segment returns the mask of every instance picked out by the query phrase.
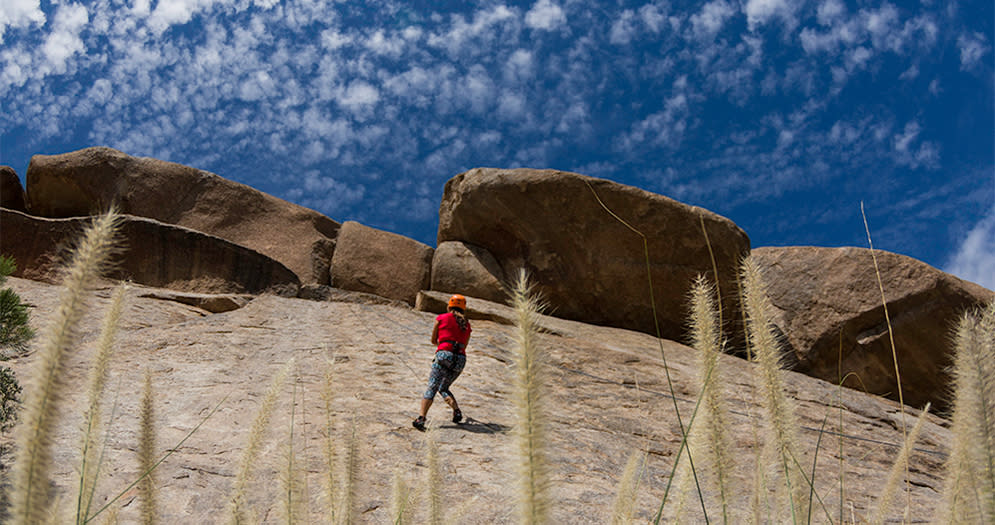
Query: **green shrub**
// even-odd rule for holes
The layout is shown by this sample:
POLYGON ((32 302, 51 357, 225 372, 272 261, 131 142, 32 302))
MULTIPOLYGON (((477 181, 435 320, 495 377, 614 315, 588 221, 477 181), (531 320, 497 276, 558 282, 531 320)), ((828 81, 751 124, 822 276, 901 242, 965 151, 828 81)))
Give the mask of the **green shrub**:
POLYGON ((0 367, 0 431, 7 431, 13 425, 16 420, 16 412, 19 406, 21 389, 12 370, 7 367, 0 367))
MULTIPOLYGON (((11 288, 5 288, 0 291, 0 349, 8 348, 19 354, 26 350, 27 344, 35 334, 28 324, 27 306, 11 288)), ((0 256, 0 286, 4 283, 7 277, 16 271, 16 263, 11 257, 0 256)))

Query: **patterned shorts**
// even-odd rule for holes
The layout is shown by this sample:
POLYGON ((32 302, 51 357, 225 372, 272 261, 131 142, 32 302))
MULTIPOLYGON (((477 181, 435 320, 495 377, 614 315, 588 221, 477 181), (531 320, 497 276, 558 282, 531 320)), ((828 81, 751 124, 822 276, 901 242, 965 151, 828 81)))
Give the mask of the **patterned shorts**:
POLYGON ((428 387, 423 396, 426 399, 433 399, 438 392, 444 399, 452 396, 449 388, 462 372, 466 362, 466 356, 443 350, 436 352, 429 378, 428 387))

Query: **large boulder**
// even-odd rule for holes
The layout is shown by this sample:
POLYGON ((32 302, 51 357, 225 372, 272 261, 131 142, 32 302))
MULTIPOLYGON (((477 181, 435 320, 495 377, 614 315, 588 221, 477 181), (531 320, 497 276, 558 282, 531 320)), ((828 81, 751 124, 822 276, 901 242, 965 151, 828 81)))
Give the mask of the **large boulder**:
POLYGON ((15 170, 9 166, 0 166, 0 208, 5 208, 20 211, 26 211, 25 194, 23 187, 15 170))
MULTIPOLYGON (((776 321, 796 370, 836 384, 845 377, 845 385, 898 400, 895 366, 881 294, 870 249, 858 248, 766 247, 752 250, 763 271, 771 302, 775 308, 776 321)), ((880 270, 902 383, 903 398, 907 404, 920 407, 928 401, 941 408, 949 403, 949 379, 947 369, 951 364, 951 331, 964 312, 992 300, 995 293, 971 282, 964 281, 912 258, 878 250, 875 254, 880 270)))
POLYGON ((133 157, 110 148, 96 147, 59 155, 37 155, 32 157, 27 174, 28 211, 34 215, 56 218, 90 215, 116 203, 122 213, 146 217, 210 234, 250 248, 277 260, 292 270, 302 282, 328 283, 327 262, 339 227, 338 223, 315 211, 296 205, 211 173, 186 166, 154 159, 133 157))
MULTIPOLYGON (((122 250, 113 262, 108 278, 128 280, 145 285, 201 293, 249 294, 270 293, 296 297, 300 282, 295 274, 277 261, 245 247, 189 229, 141 217, 125 216, 121 223, 119 234, 122 250)), ((85 218, 51 219, 31 216, 21 212, 3 209, 0 214, 4 234, 0 237, 0 253, 14 257, 18 268, 15 276, 45 282, 57 282, 71 248, 90 219, 85 218)))
POLYGON ((739 260, 750 252, 749 236, 729 220, 702 208, 690 206, 657 194, 605 180, 560 171, 520 169, 508 170, 484 168, 462 173, 447 181, 440 209, 438 242, 460 241, 479 246, 494 256, 506 276, 513 276, 521 267, 529 271, 554 315, 586 322, 656 333, 643 240, 630 226, 645 234, 661 335, 670 339, 685 340, 687 311, 687 292, 697 274, 715 277, 704 225, 718 271, 726 321, 735 320, 736 270, 739 260), (615 218, 600 204, 599 200, 628 225, 615 218))
POLYGON ((370 293, 414 305, 418 292, 429 287, 433 249, 424 244, 400 235, 372 228, 353 221, 347 221, 341 226, 330 270, 332 286, 342 289, 370 293))
POLYGON ((507 301, 508 295, 505 289, 506 278, 500 265, 493 255, 484 248, 460 241, 451 241, 438 244, 433 257, 431 277, 431 290, 462 294, 502 303, 507 301))

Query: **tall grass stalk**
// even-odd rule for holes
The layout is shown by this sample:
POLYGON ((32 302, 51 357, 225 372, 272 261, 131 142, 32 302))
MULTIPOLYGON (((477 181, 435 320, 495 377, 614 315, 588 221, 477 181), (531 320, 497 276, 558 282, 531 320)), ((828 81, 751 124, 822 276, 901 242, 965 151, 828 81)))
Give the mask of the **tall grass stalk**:
MULTIPOLYGON (((675 475, 686 448, 688 430, 685 426, 677 401, 677 397, 667 360, 660 328, 655 298, 649 254, 648 239, 645 234, 624 220, 603 202, 591 184, 586 183, 598 203, 610 216, 641 238, 643 247, 650 304, 653 316, 655 332, 657 339, 669 392, 682 438, 668 482, 653 522, 655 525, 659 524, 663 514, 675 475)), ((718 276, 713 253, 705 228, 703 216, 699 216, 706 242, 711 256, 717 280, 718 276)), ((697 488, 697 474, 692 456, 689 451, 687 459, 697 488)), ((704 498, 699 487, 698 492, 703 512, 707 515, 704 498)), ((693 422, 695 414, 693 413, 688 424, 689 428, 693 422)))
POLYGON ((325 490, 324 497, 326 505, 325 511, 330 523, 337 524, 337 500, 336 493, 337 489, 336 476, 336 449, 335 431, 333 423, 334 419, 334 360, 334 356, 326 365, 322 386, 321 395, 324 403, 325 423, 325 437, 323 451, 326 474, 323 485, 325 490))
POLYGON ((646 453, 635 449, 629 456, 619 482, 618 491, 612 507, 612 525, 632 525, 634 517, 641 479, 646 458, 646 453))
POLYGON ((246 491, 250 478, 252 468, 259 460, 259 451, 277 400, 286 380, 296 363, 291 359, 274 377, 267 391, 264 395, 249 434, 246 446, 242 454, 233 487, 233 491, 230 502, 230 513, 229 522, 233 524, 253 523, 257 521, 250 513, 246 491))
POLYGON ((59 406, 64 396, 66 384, 66 353, 77 340, 79 323, 84 313, 87 291, 99 278, 114 251, 114 239, 121 217, 113 210, 94 219, 73 253, 71 262, 63 282, 64 288, 58 309, 42 338, 39 351, 29 374, 33 384, 26 390, 21 423, 17 428, 15 438, 18 452, 11 472, 12 486, 10 523, 19 524, 37 523, 45 519, 46 510, 50 509, 49 488, 54 431, 60 417, 59 406))
MULTIPOLYGON (((899 484, 906 473, 905 468, 913 451, 917 440, 930 409, 930 404, 928 403, 922 411, 913 428, 909 433, 889 472, 886 482, 877 502, 876 508, 869 522, 872 525, 884 525, 886 517, 899 484)), ((910 507, 905 507, 907 512, 910 507)))
POLYGON ((97 439, 102 433, 102 400, 106 385, 110 360, 122 313, 128 285, 121 285, 116 288, 112 296, 110 307, 105 316, 89 376, 87 394, 88 402, 82 436, 81 454, 76 516, 76 524, 82 524, 90 512, 99 476, 100 462, 97 439))
MULTIPOLYGON (((759 364, 760 397, 766 411, 768 427, 758 470, 770 469, 781 472, 784 484, 775 484, 774 517, 779 521, 788 518, 780 515, 781 500, 789 507, 791 522, 800 522, 808 513, 807 505, 809 490, 804 474, 796 463, 800 460, 797 435, 799 426, 794 403, 785 392, 782 365, 783 353, 777 338, 770 312, 772 308, 768 298, 758 262, 749 255, 743 260, 742 269, 743 298, 747 316, 747 337, 759 364)), ((756 489, 766 492, 768 483, 761 483, 756 489)))
POLYGON ((981 315, 965 314, 955 332, 953 370, 954 394, 951 430, 954 439, 945 469, 945 480, 942 504, 939 515, 939 523, 992 523, 995 519, 995 300, 984 309, 981 315))
MULTIPOLYGON (((875 271, 876 278, 880 293, 889 339, 896 379, 900 414, 902 425, 903 441, 908 439, 908 431, 906 423, 904 397, 899 362, 889 312, 882 279, 865 212, 863 201, 860 202, 861 213, 868 241, 868 245, 875 271)), ((911 483, 907 482, 906 487, 907 507, 911 507, 911 483)), ((910 479, 908 462, 905 463, 906 479, 910 479)))
POLYGON ((146 473, 139 485, 139 491, 141 503, 141 517, 143 525, 152 525, 158 521, 157 490, 155 479, 154 466, 156 462, 156 433, 154 413, 152 377, 152 371, 147 369, 144 378, 144 384, 140 412, 139 447, 138 451, 140 472, 146 473))
POLYGON ((535 292, 526 271, 522 269, 518 274, 512 290, 512 304, 515 316, 514 381, 511 395, 515 412, 516 423, 514 433, 517 450, 516 456, 518 476, 516 495, 518 503, 519 523, 533 525, 549 523, 551 507, 550 484, 551 470, 548 459, 546 399, 547 372, 545 358, 539 343, 539 317, 543 308, 535 292))
POLYGON ((296 429, 297 384, 294 380, 288 436, 284 446, 285 450, 286 464, 280 479, 281 491, 283 495, 280 506, 282 522, 291 525, 299 520, 301 513, 301 490, 300 475, 297 469, 297 462, 295 445, 296 429))

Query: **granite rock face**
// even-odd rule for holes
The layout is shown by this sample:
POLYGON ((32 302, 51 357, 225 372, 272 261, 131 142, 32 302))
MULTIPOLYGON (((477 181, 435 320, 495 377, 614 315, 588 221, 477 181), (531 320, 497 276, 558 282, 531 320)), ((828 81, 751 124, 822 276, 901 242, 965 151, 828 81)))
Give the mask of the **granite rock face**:
POLYGON ((117 205, 122 213, 150 218, 219 237, 254 250, 280 262, 295 273, 303 283, 327 284, 327 259, 340 224, 321 214, 211 173, 190 167, 157 159, 133 157, 111 148, 95 147, 58 155, 35 155, 31 160, 27 174, 28 211, 34 215, 52 218, 84 216, 104 211, 111 205, 117 205))
MULTIPOLYGON (((879 286, 870 250, 861 248, 765 247, 752 250, 763 269, 770 299, 776 310, 783 339, 798 371, 834 383, 847 376, 845 385, 897 399, 897 384, 889 334, 879 286)), ((952 330, 964 312, 983 305, 995 297, 995 293, 976 284, 964 281, 917 260, 897 254, 876 250, 875 254, 880 270, 902 380, 903 398, 908 405, 921 406, 928 402, 939 408, 947 406, 950 398, 948 368, 951 364, 950 345, 952 330)))
POLYGON ((750 252, 748 235, 725 217, 639 189, 609 181, 561 171, 520 169, 510 170, 482 168, 460 174, 447 181, 440 209, 438 242, 459 241, 480 247, 492 254, 506 276, 524 268, 530 272, 555 316, 592 323, 655 333, 643 238, 635 229, 645 235, 662 337, 680 340, 685 325, 687 292, 698 273, 715 278, 711 257, 713 253, 728 321, 736 319, 735 277, 739 260, 750 252), (629 225, 614 218, 605 207, 629 225))
POLYGON ((5 208, 20 211, 26 211, 25 191, 15 170, 9 166, 0 166, 0 208, 5 208))
POLYGON ((506 278, 500 264, 486 249, 464 242, 451 241, 442 243, 436 248, 432 263, 431 290, 462 294, 503 303, 508 297, 505 287, 506 278))
MULTIPOLYGON (((296 296, 300 284, 295 274, 278 262, 245 247, 195 231, 141 217, 124 216, 119 230, 120 252, 113 262, 110 278, 127 280, 146 285, 184 291, 220 294, 248 294, 269 293, 296 296)), ((57 282, 70 250, 82 230, 90 223, 90 218, 47 219, 5 209, 0 211, 0 220, 3 224, 3 234, 0 238, 0 253, 14 257, 18 267, 17 276, 45 282, 57 282)))
POLYGON ((353 221, 346 221, 340 230, 330 269, 332 286, 348 290, 370 293, 397 300, 413 305, 419 291, 428 288, 430 281, 431 263, 434 250, 429 246, 400 235, 372 228, 353 221))
MULTIPOLYGON (((161 451, 176 450, 155 472, 162 523, 218 523, 226 520, 232 488, 261 399, 277 373, 294 357, 295 367, 280 393, 253 468, 248 494, 253 514, 274 522, 285 500, 278 481, 287 468, 291 435, 299 483, 309 489, 300 500, 310 523, 329 523, 324 486, 330 475, 324 455, 330 436, 336 454, 344 454, 349 442, 356 442, 356 501, 351 513, 359 523, 391 523, 390 500, 395 475, 411 487, 427 487, 426 436, 411 427, 434 355, 429 339, 435 315, 406 307, 348 302, 318 302, 263 294, 237 310, 213 314, 186 304, 144 297, 151 291, 137 288, 128 293, 109 371, 106 407, 115 406, 96 501, 107 502, 139 476, 136 447, 144 370, 151 370, 157 438, 161 451), (330 404, 322 396, 327 372, 333 373, 330 404), (181 448, 175 445, 200 424, 181 448)), ((653 522, 682 439, 673 404, 686 420, 695 407, 697 363, 692 349, 638 332, 587 325, 544 316, 541 323, 551 329, 536 340, 545 353, 549 373, 544 406, 552 475, 550 523, 608 524, 627 458, 634 452, 645 454, 634 513, 635 522, 653 522), (677 400, 670 399, 660 350, 665 352, 677 400)), ((515 413, 511 397, 514 327, 474 318, 466 368, 452 387, 468 422, 453 425, 446 404, 436 401, 429 413, 447 502, 467 502, 446 505, 446 522, 473 525, 516 523, 512 494, 516 494, 515 413)), ((815 467, 815 488, 822 501, 816 523, 841 508, 857 522, 868 521, 902 440, 901 416, 894 402, 788 372, 785 387, 799 405, 799 463, 815 467), (839 477, 846 480, 841 502, 839 477)), ((723 355, 719 368, 726 379, 721 384, 732 407, 727 429, 733 436, 729 522, 745 522, 758 449, 755 417, 763 411, 753 392, 754 364, 723 355)), ((929 415, 910 461, 910 516, 928 521, 939 504, 943 458, 953 438, 944 421, 929 415)), ((51 492, 75 503, 80 435, 86 395, 67 396, 56 427, 51 492)), ((100 287, 92 298, 67 365, 70 376, 85 379, 112 289, 100 287)), ((41 333, 56 312, 62 287, 12 277, 7 283, 31 306, 31 324, 41 333)), ((131 494, 113 504, 121 523, 139 523, 139 504, 131 494)), ((28 389, 36 351, 5 362, 28 389)), ((427 523, 425 497, 412 501, 410 523, 427 523)), ((677 497, 672 490, 662 521, 673 524, 677 497)), ((885 521, 902 521, 905 499, 903 495, 885 521)), ((699 508, 691 504, 685 523, 705 522, 699 508)), ((708 499, 713 518, 722 512, 708 499)), ((909 426, 917 411, 906 409, 909 426)))

